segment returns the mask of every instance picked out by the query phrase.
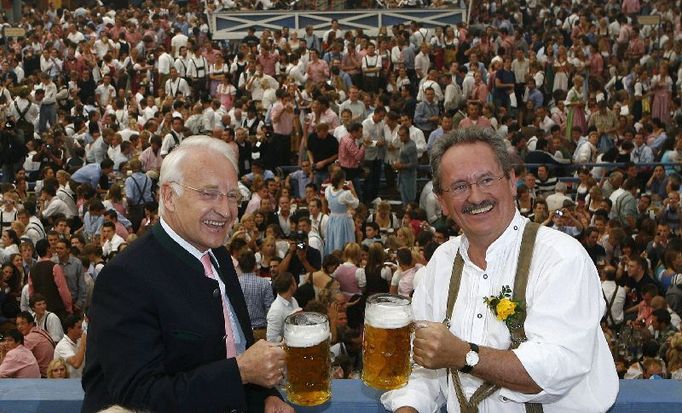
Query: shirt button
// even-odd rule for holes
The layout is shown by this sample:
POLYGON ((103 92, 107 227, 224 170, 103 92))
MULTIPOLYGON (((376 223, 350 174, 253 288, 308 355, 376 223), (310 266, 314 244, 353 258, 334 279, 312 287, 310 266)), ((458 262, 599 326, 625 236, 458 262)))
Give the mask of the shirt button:
POLYGON ((508 400, 509 399, 503 396, 501 399, 503 400, 501 401, 507 402, 508 400))
POLYGON ((481 319, 482 318, 482 314, 480 312, 478 315, 477 313, 477 318, 481 319))
POLYGON ((513 228, 514 230, 518 230, 518 226, 515 225, 513 228))
POLYGON ((488 275, 486 273, 485 275, 484 273, 483 278, 487 280, 488 279, 488 275))

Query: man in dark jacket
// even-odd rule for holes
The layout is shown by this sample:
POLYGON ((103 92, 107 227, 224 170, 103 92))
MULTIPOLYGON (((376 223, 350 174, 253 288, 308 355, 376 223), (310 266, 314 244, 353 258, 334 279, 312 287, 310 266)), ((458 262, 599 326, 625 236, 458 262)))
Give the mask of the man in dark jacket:
POLYGON ((208 137, 187 138, 163 160, 160 175, 160 222, 142 237, 108 263, 99 275, 91 306, 85 369, 82 382, 85 393, 82 412, 93 412, 115 403, 129 408, 163 412, 293 412, 292 408, 284 403, 274 387, 283 377, 285 354, 280 345, 254 340, 245 300, 228 252, 223 246, 236 217, 240 198, 237 183, 237 162, 233 152, 225 142, 208 137))

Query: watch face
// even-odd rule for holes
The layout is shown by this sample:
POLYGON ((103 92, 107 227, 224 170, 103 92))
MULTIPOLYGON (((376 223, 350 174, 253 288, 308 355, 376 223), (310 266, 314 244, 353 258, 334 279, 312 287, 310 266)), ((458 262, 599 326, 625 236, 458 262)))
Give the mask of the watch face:
POLYGON ((479 356, 477 352, 473 351, 469 351, 466 355, 465 360, 467 365, 472 367, 479 363, 479 356))

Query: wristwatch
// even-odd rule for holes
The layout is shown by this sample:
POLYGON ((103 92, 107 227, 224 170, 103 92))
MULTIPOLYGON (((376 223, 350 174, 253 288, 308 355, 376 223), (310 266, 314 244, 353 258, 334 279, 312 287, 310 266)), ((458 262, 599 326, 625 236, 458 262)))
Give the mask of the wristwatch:
POLYGON ((465 359, 465 364, 460 370, 461 372, 466 373, 470 373, 473 369, 479 362, 479 346, 473 343, 469 343, 470 347, 470 351, 466 354, 465 359))

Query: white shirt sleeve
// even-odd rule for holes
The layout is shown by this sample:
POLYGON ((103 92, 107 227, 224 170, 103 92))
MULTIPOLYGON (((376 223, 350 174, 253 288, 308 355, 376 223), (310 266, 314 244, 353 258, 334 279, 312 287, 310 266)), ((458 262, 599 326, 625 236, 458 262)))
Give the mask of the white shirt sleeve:
POLYGON ((351 191, 347 190, 343 190, 339 195, 339 202, 351 208, 356 208, 359 204, 359 200, 353 195, 351 191))
POLYGON ((355 277, 357 282, 358 287, 362 289, 366 286, 366 274, 364 268, 358 268, 356 271, 355 277))

